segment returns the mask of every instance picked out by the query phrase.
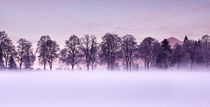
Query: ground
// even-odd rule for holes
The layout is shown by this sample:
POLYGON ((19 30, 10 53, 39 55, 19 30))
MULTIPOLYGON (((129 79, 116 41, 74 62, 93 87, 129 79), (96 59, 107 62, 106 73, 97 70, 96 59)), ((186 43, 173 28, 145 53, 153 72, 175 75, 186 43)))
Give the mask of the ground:
POLYGON ((210 72, 175 72, 177 71, 169 72, 164 72, 160 71, 156 72, 149 72, 145 71, 139 72, 109 72, 103 71, 99 72, 84 72, 77 71, 73 72, 55 71, 50 72, 49 71, 45 72, 0 72, 0 107, 210 107, 210 72))

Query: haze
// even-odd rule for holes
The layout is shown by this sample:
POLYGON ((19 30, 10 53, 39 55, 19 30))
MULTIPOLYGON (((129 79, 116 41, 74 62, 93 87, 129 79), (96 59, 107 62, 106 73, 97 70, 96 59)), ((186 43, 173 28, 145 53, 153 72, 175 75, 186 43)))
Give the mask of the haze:
POLYGON ((210 19, 209 17, 210 13, 210 0, 131 0, 69 0, 0 0, 1 4, 0 9, 0 30, 8 33, 9 37, 16 41, 20 38, 23 37, 35 43, 42 35, 50 35, 52 39, 57 40, 60 44, 64 44, 64 40, 68 39, 70 35, 74 34, 81 37, 86 34, 95 35, 99 38, 108 32, 116 33, 122 36, 126 34, 133 34, 139 41, 148 36, 151 36, 161 40, 164 38, 173 36, 183 41, 184 36, 188 35, 189 38, 196 39, 200 38, 203 34, 209 34, 210 24, 209 25, 210 19))

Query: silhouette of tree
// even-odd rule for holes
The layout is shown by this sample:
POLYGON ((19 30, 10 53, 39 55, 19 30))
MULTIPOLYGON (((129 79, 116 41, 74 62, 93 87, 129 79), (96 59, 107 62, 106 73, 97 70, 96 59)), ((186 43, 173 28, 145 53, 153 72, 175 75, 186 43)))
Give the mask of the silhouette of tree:
POLYGON ((124 61, 126 64, 126 68, 127 70, 131 70, 134 56, 135 55, 135 51, 137 47, 137 43, 136 40, 133 35, 125 35, 122 39, 122 43, 121 48, 122 54, 124 61))
POLYGON ((203 56, 203 61, 204 65, 206 65, 208 67, 210 63, 210 36, 206 35, 204 35, 203 37, 202 35, 201 42, 202 48, 201 52, 203 56))
POLYGON ((156 62, 157 66, 161 68, 165 68, 165 69, 169 67, 172 63, 171 60, 172 60, 171 57, 172 59, 171 55, 172 51, 168 41, 169 40, 165 39, 161 42, 161 50, 158 54, 157 59, 156 57, 156 62))
POLYGON ((3 52, 3 56, 5 64, 5 69, 7 69, 8 65, 8 63, 10 56, 14 55, 16 52, 15 51, 15 47, 12 42, 13 41, 8 38, 6 38, 4 42, 4 46, 2 47, 4 47, 3 52))
POLYGON ((41 36, 41 37, 37 44, 37 48, 36 53, 40 54, 38 55, 39 63, 43 65, 44 67, 44 71, 46 68, 46 64, 47 66, 48 59, 46 58, 48 58, 47 54, 48 56, 48 52, 47 47, 48 49, 47 45, 47 41, 52 39, 49 37, 51 36, 45 35, 46 36, 41 36))
POLYGON ((157 40, 151 37, 148 37, 144 39, 139 46, 138 50, 140 58, 144 61, 145 68, 149 69, 147 68, 149 68, 151 63, 154 59, 156 54, 155 52, 157 48, 154 47, 159 45, 159 44, 157 40))
POLYGON ((49 64, 50 71, 51 69, 52 71, 52 66, 54 62, 58 56, 59 46, 56 42, 56 41, 51 40, 50 36, 46 35, 47 36, 42 36, 38 42, 37 47, 37 51, 39 54, 38 56, 40 64, 43 64, 44 66, 44 70, 46 69, 46 65, 49 64))
POLYGON ((94 36, 85 35, 85 36, 81 38, 81 50, 83 54, 85 57, 85 61, 87 68, 88 71, 89 69, 90 65, 92 69, 93 70, 96 60, 97 55, 96 55, 98 47, 96 41, 96 37, 94 36))
POLYGON ((106 35, 102 37, 101 47, 100 54, 100 58, 99 56, 101 63, 106 63, 107 65, 108 70, 113 70, 116 65, 117 67, 117 62, 116 62, 119 58, 120 57, 121 39, 120 37, 117 36, 119 35, 108 33, 106 34, 104 34, 106 35))
POLYGON ((183 50, 181 45, 177 44, 176 45, 174 51, 173 49, 172 58, 172 63, 173 65, 177 65, 178 69, 180 68, 180 64, 182 63, 183 59, 183 54, 184 56, 183 50))
POLYGON ((34 64, 36 57, 35 55, 30 53, 25 53, 27 54, 23 57, 24 61, 23 59, 24 63, 23 61, 24 67, 26 69, 34 69, 32 67, 34 64))
POLYGON ((7 35, 5 31, 1 31, 0 34, 0 69, 4 69, 4 63, 3 56, 4 58, 3 53, 3 52, 5 48, 5 40, 8 39, 7 35))
POLYGON ((183 43, 185 44, 189 41, 187 36, 185 36, 184 39, 183 43))
POLYGON ((76 64, 77 65, 81 60, 80 58, 82 57, 80 51, 80 42, 79 38, 75 35, 71 35, 73 36, 70 36, 69 40, 66 40, 65 43, 65 48, 61 50, 60 55, 60 57, 61 55, 60 60, 67 65, 69 65, 70 63, 72 70, 73 70, 76 64))
POLYGON ((52 70, 52 66, 54 61, 59 57, 58 50, 59 52, 59 45, 55 42, 57 41, 47 40, 46 44, 47 46, 47 59, 50 69, 51 70, 52 70))
POLYGON ((10 56, 9 60, 8 69, 12 70, 17 69, 17 66, 15 61, 14 56, 10 56))
POLYGON ((190 68, 192 69, 195 59, 196 55, 195 47, 196 48, 195 46, 196 42, 197 41, 189 40, 187 39, 187 35, 184 40, 183 48, 184 50, 185 56, 184 54, 185 60, 186 62, 190 62, 190 68))
POLYGON ((34 56, 32 48, 32 44, 31 42, 26 40, 27 39, 20 38, 22 39, 19 39, 17 43, 18 43, 18 45, 16 49, 17 49, 17 60, 19 64, 19 68, 20 70, 22 69, 22 65, 26 66, 25 67, 25 69, 27 69, 31 68, 31 67, 33 64, 35 60, 35 54, 34 56))

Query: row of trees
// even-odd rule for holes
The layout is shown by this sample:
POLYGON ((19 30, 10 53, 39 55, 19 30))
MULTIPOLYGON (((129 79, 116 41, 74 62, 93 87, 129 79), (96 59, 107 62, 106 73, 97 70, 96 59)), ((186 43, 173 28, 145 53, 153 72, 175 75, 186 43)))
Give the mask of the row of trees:
POLYGON ((60 49, 56 41, 52 40, 49 35, 42 36, 37 43, 37 49, 33 54, 32 43, 27 40, 22 38, 18 40, 16 48, 13 44, 11 39, 9 39, 5 31, 1 31, 0 34, 0 69, 19 69, 21 70, 24 66, 24 69, 31 69, 37 57, 39 62, 43 67, 44 71, 48 65, 51 70, 53 68, 53 64, 57 61, 64 64, 68 67, 70 65, 72 70, 77 66, 81 65, 85 65, 88 71, 91 67, 92 71, 97 65, 107 65, 107 69, 110 70, 121 68, 120 66, 127 70, 136 70, 143 61, 145 68, 156 67, 165 69, 171 67, 175 67, 189 66, 193 69, 193 65, 204 65, 208 68, 210 61, 210 38, 208 35, 204 35, 201 39, 196 41, 192 40, 188 40, 186 35, 184 39, 183 44, 176 44, 175 48, 171 48, 167 39, 165 39, 161 42, 158 42, 155 38, 149 37, 145 38, 139 45, 133 35, 126 35, 121 38, 116 34, 106 33, 102 38, 102 42, 97 44, 97 40, 95 36, 85 35, 84 37, 80 38, 75 35, 70 36, 68 40, 65 41, 65 47, 62 49, 60 49))

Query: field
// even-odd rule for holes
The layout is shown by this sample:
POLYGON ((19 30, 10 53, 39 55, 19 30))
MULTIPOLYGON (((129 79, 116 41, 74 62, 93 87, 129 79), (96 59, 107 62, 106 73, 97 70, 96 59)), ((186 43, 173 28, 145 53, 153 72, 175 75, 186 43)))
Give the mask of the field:
POLYGON ((160 71, 156 72, 152 71, 134 72, 105 72, 107 71, 96 72, 74 71, 76 72, 58 71, 46 72, 0 72, 0 107, 210 107, 210 72, 185 72, 171 71, 173 72, 166 71, 168 72, 160 71))

